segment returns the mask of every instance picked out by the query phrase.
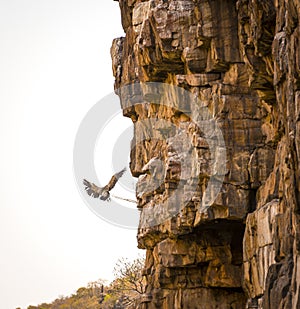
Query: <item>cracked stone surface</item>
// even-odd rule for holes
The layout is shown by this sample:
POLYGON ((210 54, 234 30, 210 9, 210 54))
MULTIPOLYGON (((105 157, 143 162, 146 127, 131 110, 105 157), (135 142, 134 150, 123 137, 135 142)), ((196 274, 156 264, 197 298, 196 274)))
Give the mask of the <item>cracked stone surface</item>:
POLYGON ((139 246, 147 251, 144 273, 147 284, 147 292, 133 307, 142 309, 167 308, 239 309, 244 308, 300 309, 300 244, 299 240, 300 184, 300 0, 269 0, 263 1, 251 0, 119 0, 125 37, 115 39, 111 49, 116 90, 125 85, 132 85, 128 94, 120 95, 124 115, 131 118, 135 125, 134 140, 141 141, 132 148, 130 169, 133 175, 139 178, 137 188, 138 206, 142 213, 163 203, 171 216, 156 225, 144 225, 142 218, 137 237, 139 246), (149 96, 148 86, 134 87, 137 82, 144 83, 151 82, 164 83, 185 89, 191 94, 188 100, 175 101, 176 91, 170 90, 164 96, 149 96), (204 210, 200 202, 210 194, 206 191, 210 178, 222 181, 220 193, 204 210), (204 106, 215 119, 202 129, 195 125, 204 106), (215 143, 215 126, 222 130, 225 146, 214 153, 209 146, 215 143), (218 155, 226 154, 225 166, 218 166, 218 155), (127 104, 133 99, 136 104, 127 104))

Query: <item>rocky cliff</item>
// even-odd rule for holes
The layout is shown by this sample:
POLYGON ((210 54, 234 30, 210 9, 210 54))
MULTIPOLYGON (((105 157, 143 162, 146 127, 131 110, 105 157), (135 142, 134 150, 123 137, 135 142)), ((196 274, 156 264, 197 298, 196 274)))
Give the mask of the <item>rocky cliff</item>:
POLYGON ((300 194, 300 0, 237 0, 119 0, 125 37, 114 40, 112 48, 113 70, 116 80, 115 86, 120 97, 124 115, 131 118, 135 124, 134 140, 131 155, 131 172, 139 179, 137 188, 138 206, 141 210, 141 222, 138 232, 138 246, 148 250, 144 272, 147 283, 147 291, 137 308, 194 308, 201 309, 280 308, 293 309, 300 308, 300 236, 299 232, 300 194), (165 207, 168 215, 151 223, 149 215, 157 205, 165 207), (178 99, 177 87, 189 93, 186 100, 178 99), (162 83, 170 85, 162 95, 158 90, 162 83), (212 118, 201 118, 204 106, 212 118), (218 127, 225 142, 215 138, 218 127), (208 126, 198 127, 199 122, 207 121, 208 126), (223 153, 225 161, 218 166, 223 153), (219 193, 209 199, 211 192, 219 193), (210 185, 218 191, 208 190, 210 185))

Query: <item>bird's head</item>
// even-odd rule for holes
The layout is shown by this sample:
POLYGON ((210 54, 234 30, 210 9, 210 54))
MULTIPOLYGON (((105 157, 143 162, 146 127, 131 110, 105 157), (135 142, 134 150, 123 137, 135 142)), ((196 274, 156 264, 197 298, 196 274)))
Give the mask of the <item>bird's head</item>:
POLYGON ((110 195, 110 193, 109 192, 105 190, 106 191, 103 191, 100 197, 101 200, 105 200, 109 199, 110 195))

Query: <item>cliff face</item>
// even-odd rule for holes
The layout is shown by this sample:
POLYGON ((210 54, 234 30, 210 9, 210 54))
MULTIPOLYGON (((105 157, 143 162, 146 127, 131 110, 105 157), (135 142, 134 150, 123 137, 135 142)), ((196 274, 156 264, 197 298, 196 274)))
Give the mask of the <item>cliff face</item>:
POLYGON ((142 212, 161 204, 166 205, 170 214, 175 207, 173 215, 155 224, 145 224, 142 218, 138 234, 138 246, 148 250, 144 272, 147 282, 147 292, 140 301, 139 308, 233 308, 300 308, 300 257, 299 253, 300 169, 300 2, 296 0, 237 1, 231 0, 119 0, 126 37, 114 40, 112 48, 113 70, 116 80, 116 89, 128 85, 125 95, 119 92, 124 113, 135 122, 135 142, 131 155, 131 172, 139 177, 137 196, 142 212), (205 135, 191 120, 200 118, 198 99, 213 115, 214 125, 222 130, 227 158, 223 167, 215 168, 210 163, 213 156, 223 152, 219 144, 217 153, 212 152, 209 146, 214 142, 214 132, 205 135), (165 83, 186 89, 195 100, 189 99, 182 103, 174 99, 176 90, 168 89, 167 94, 154 99, 147 86, 135 87, 136 82, 148 82, 165 83), (202 207, 201 201, 206 194, 210 177, 221 182, 220 192, 209 206, 202 207), (188 166, 182 163, 191 153, 195 159, 188 166), (158 184, 150 191, 149 185, 154 177, 158 184), (166 132, 165 123, 173 125, 166 132))

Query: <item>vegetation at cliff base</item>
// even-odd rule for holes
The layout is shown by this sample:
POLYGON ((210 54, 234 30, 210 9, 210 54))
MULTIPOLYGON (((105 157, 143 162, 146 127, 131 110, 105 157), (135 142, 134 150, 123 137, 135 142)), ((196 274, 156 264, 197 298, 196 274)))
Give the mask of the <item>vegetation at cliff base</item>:
POLYGON ((117 309, 134 308, 134 304, 145 291, 145 283, 142 274, 142 270, 144 263, 144 258, 139 257, 133 261, 123 258, 118 261, 114 269, 114 274, 115 278, 108 286, 105 281, 101 279, 90 283, 85 287, 80 287, 75 293, 67 297, 62 296, 58 298, 51 303, 43 303, 37 306, 30 306, 26 309, 117 309))

